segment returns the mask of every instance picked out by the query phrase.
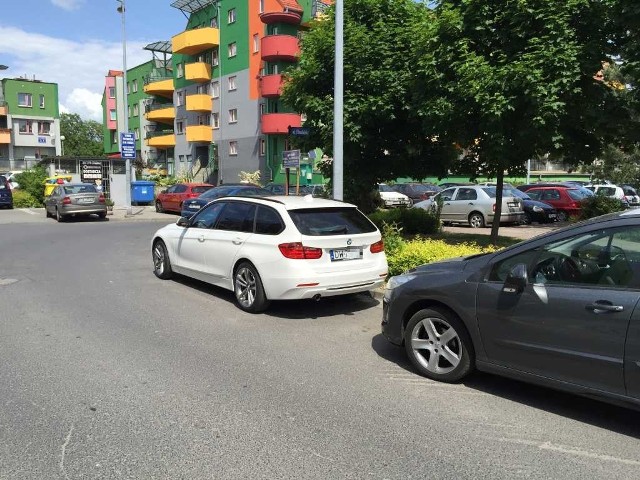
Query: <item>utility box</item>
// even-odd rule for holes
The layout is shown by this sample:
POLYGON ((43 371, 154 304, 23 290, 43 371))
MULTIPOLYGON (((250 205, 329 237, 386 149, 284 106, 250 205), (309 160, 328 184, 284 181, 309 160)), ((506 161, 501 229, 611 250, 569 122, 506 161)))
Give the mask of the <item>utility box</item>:
POLYGON ((131 181, 131 198, 132 204, 138 205, 145 204, 150 204, 154 202, 155 198, 154 190, 155 188, 155 182, 151 181, 131 181))

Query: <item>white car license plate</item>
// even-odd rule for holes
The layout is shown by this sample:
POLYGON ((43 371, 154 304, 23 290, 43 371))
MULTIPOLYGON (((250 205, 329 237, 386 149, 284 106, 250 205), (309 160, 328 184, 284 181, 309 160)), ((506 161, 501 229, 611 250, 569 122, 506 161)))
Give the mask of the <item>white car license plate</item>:
POLYGON ((199 205, 189 205, 188 207, 189 209, 198 210, 200 208, 199 205))
POLYGON ((335 261, 354 260, 362 259, 363 255, 362 249, 335 249, 330 251, 330 255, 331 261, 335 261))
POLYGON ((547 215, 549 216, 547 217, 552 218, 556 218, 556 214, 552 213, 547 215))
POLYGON ((78 198, 78 203, 85 204, 90 204, 94 203, 94 199, 90 198, 80 198, 79 200, 78 198))

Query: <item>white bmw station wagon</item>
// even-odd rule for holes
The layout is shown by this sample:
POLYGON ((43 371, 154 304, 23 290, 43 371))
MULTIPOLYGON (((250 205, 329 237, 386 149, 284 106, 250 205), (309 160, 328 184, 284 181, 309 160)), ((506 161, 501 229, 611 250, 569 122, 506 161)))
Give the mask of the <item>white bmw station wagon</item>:
POLYGON ((304 197, 292 196, 252 197, 226 197, 209 203, 190 219, 183 218, 158 230, 152 239, 152 255, 155 275, 162 279, 169 279, 174 272, 234 291, 238 306, 245 311, 255 313, 264 311, 272 300, 305 299, 362 292, 374 289, 382 285, 387 275, 388 267, 380 231, 355 205, 308 195, 304 197))

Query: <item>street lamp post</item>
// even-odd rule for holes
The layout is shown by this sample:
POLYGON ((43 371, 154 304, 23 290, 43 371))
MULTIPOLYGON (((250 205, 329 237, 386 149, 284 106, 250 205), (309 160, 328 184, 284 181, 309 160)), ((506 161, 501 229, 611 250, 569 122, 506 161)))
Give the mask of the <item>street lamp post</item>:
MULTIPOLYGON (((124 132, 129 134, 128 115, 128 103, 127 80, 126 46, 126 32, 125 15, 126 9, 125 0, 117 0, 120 4, 116 10, 121 14, 122 20, 122 35, 123 57, 123 114, 124 120, 122 123, 124 132)), ((129 158, 125 158, 125 203, 127 215, 132 215, 131 202, 131 164, 129 158)), ((122 135, 120 141, 120 151, 122 156, 123 151, 122 146, 122 135)))
MULTIPOLYGON (((65 139, 66 139, 64 135, 62 135, 60 136, 61 146, 61 155, 63 158, 64 154, 64 143, 65 139)), ((61 166, 61 162, 59 157, 58 159, 58 171, 60 174, 61 166)))
POLYGON ((334 124, 333 147, 333 198, 337 200, 343 200, 343 87, 343 0, 335 0, 335 50, 334 81, 334 124))

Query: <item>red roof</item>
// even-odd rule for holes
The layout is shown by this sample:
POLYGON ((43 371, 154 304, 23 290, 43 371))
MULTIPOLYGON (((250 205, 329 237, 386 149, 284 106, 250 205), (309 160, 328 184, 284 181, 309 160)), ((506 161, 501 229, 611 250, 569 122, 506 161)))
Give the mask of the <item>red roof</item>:
POLYGON ((278 0, 278 3, 283 6, 284 11, 292 10, 294 11, 303 12, 303 8, 300 6, 296 0, 278 0))

